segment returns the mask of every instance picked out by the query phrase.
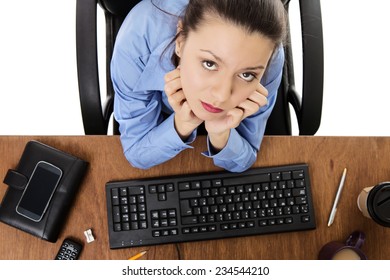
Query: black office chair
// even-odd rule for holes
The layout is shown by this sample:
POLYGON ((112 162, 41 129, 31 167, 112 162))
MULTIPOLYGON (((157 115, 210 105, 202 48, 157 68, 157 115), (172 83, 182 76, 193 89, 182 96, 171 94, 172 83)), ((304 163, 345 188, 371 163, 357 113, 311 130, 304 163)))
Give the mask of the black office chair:
MULTIPOLYGON (((110 76, 110 62, 117 33, 127 13, 140 1, 136 0, 77 0, 76 23, 77 65, 80 101, 85 134, 90 135, 107 135, 109 123, 113 110, 114 92, 110 76), (97 22, 97 9, 98 5, 104 10, 106 23, 106 72, 107 96, 103 106, 101 101, 98 69, 97 22)), ((268 121, 265 134, 270 135, 292 135, 289 103, 293 106, 297 119, 300 135, 314 135, 318 129, 321 121, 323 86, 323 47, 322 24, 320 0, 299 0, 300 8, 302 32, 303 64, 303 77, 302 98, 298 95, 295 88, 291 41, 289 32, 285 49, 286 62, 284 68, 283 77, 274 109, 268 121)), ((113 134, 119 134, 118 125, 114 119, 113 134)), ((290 0, 282 0, 288 12, 290 0)))

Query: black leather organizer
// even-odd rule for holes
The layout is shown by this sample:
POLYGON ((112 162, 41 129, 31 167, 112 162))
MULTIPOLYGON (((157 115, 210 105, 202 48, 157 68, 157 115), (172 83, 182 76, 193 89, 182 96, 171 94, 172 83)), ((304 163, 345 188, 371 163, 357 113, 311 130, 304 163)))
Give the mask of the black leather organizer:
POLYGON ((35 141, 30 141, 26 145, 22 155, 16 168, 8 170, 3 182, 9 186, 4 196, 0 206, 0 221, 14 227, 47 241, 52 242, 56 242, 62 227, 68 214, 75 196, 88 167, 88 162, 69 154, 39 142, 35 141), (16 209, 26 186, 37 164, 42 161, 46 162, 58 167, 62 172, 60 179, 42 217, 39 221, 32 220, 18 213, 16 209))

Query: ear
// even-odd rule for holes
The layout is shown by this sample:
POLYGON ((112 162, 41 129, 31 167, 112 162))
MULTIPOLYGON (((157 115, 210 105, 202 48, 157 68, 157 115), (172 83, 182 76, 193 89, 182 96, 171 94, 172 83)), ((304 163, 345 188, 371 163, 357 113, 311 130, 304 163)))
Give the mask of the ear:
POLYGON ((181 52, 183 48, 184 43, 184 39, 182 33, 182 22, 183 21, 179 20, 177 26, 177 37, 175 43, 175 52, 178 57, 181 57, 181 52))

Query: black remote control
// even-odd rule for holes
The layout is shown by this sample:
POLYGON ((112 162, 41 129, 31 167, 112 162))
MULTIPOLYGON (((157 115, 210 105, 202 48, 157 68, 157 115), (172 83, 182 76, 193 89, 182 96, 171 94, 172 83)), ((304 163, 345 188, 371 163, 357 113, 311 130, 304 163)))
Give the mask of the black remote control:
POLYGON ((55 258, 55 260, 77 260, 80 254, 82 248, 81 244, 75 241, 68 238, 66 238, 61 245, 61 246, 55 258))

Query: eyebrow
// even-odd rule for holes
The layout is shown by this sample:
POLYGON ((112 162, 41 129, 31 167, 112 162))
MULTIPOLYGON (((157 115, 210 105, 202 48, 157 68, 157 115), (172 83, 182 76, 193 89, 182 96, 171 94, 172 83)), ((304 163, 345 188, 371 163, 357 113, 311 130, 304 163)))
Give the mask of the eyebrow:
MULTIPOLYGON (((223 60, 218 56, 211 51, 209 50, 200 49, 200 51, 208 53, 214 57, 217 61, 223 64, 225 64, 223 60)), ((260 69, 261 70, 266 68, 262 65, 258 65, 260 66, 247 67, 243 69, 248 70, 256 70, 260 69)))

